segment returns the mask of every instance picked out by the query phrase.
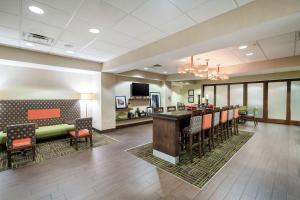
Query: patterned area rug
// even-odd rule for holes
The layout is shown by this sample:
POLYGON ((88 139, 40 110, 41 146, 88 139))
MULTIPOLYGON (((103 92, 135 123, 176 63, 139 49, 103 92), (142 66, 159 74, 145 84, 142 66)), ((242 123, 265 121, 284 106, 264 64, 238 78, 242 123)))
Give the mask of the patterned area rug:
POLYGON ((200 188, 202 188, 205 184, 208 181, 216 174, 218 170, 222 168, 225 164, 252 136, 254 134, 250 132, 244 132, 240 131, 240 134, 232 137, 223 143, 218 146, 210 152, 207 152, 205 156, 201 158, 195 154, 193 158, 193 163, 189 162, 188 156, 185 151, 180 153, 180 162, 175 165, 156 157, 152 153, 153 147, 152 143, 151 143, 131 149, 126 151, 130 153, 176 176, 200 188))
MULTIPOLYGON (((44 161, 60 157, 77 153, 85 151, 90 149, 89 142, 87 143, 84 142, 84 139, 78 143, 78 151, 76 151, 74 147, 70 147, 70 141, 68 137, 64 139, 59 139, 37 143, 36 150, 36 160, 34 163, 32 160, 32 154, 30 149, 26 152, 21 152, 17 153, 12 156, 12 168, 17 168, 43 162, 44 161)), ((116 141, 102 134, 95 133, 93 136, 93 147, 97 147, 101 146, 115 142, 116 141)), ((0 171, 7 170, 7 160, 6 151, 1 150, 0 153, 0 171)))

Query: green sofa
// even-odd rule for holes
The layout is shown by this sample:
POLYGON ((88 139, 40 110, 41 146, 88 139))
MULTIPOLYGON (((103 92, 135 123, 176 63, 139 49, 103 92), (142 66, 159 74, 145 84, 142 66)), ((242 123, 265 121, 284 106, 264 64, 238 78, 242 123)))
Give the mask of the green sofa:
MULTIPOLYGON (((44 126, 40 127, 37 129, 36 130, 36 138, 39 139, 44 139, 61 136, 67 136, 69 133, 69 131, 74 130, 74 125, 62 124, 58 124, 60 125, 44 126)), ((6 137, 7 139, 6 133, 0 132, 0 144, 5 144, 6 142, 6 137)))

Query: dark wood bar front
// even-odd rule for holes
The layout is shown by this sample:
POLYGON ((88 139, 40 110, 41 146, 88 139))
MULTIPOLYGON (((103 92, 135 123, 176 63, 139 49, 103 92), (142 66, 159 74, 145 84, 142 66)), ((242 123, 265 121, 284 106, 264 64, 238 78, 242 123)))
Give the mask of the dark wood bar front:
POLYGON ((180 131, 186 126, 188 126, 191 115, 191 111, 177 111, 173 112, 153 113, 153 155, 172 163, 175 164, 179 162, 179 156, 180 146, 179 141, 180 131))

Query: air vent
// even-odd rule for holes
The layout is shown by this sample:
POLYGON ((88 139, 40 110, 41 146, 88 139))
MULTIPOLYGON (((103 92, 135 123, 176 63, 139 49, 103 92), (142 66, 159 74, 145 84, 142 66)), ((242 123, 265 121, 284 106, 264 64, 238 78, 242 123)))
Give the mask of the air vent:
POLYGON ((299 41, 300 39, 300 31, 297 31, 296 34, 296 41, 299 41))
POLYGON ((41 35, 32 33, 24 32, 23 33, 23 39, 26 41, 39 44, 48 46, 52 46, 54 42, 54 40, 55 39, 51 38, 41 35))
POLYGON ((151 68, 156 69, 157 68, 161 68, 163 66, 159 64, 154 64, 156 65, 151 66, 151 68))

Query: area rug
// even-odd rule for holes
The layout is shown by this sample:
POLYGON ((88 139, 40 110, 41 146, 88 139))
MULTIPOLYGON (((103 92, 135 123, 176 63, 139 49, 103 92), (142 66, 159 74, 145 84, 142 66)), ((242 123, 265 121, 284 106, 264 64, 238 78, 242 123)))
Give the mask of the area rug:
MULTIPOLYGON (((75 150, 75 148, 71 147, 69 137, 64 139, 59 139, 48 141, 41 142, 37 143, 36 150, 36 160, 34 163, 32 160, 32 154, 30 150, 27 152, 23 152, 17 153, 12 156, 12 168, 17 168, 30 165, 44 162, 44 161, 64 156, 79 153, 91 149, 89 142, 82 141, 78 143, 78 151, 75 150)), ((93 135, 93 148, 109 144, 116 141, 102 134, 97 133, 93 135)), ((0 152, 0 171, 7 170, 7 158, 6 151, 2 150, 0 152)))
POLYGON ((202 188, 225 164, 252 136, 254 134, 250 132, 239 132, 241 134, 232 136, 231 138, 219 145, 214 149, 210 152, 207 151, 205 156, 202 156, 202 158, 195 154, 193 158, 193 163, 191 163, 186 152, 180 152, 180 162, 175 165, 156 157, 152 153, 153 147, 152 143, 147 144, 133 148, 126 151, 130 153, 176 176, 200 188, 202 188))

